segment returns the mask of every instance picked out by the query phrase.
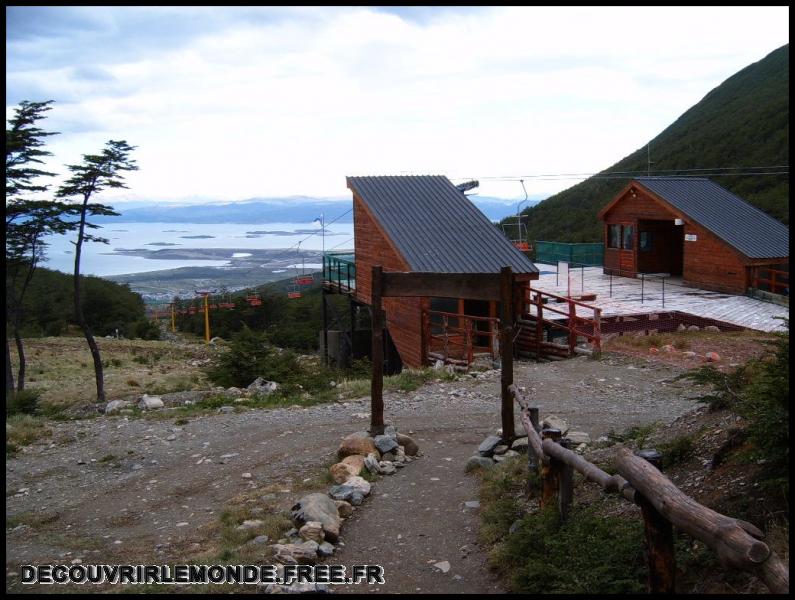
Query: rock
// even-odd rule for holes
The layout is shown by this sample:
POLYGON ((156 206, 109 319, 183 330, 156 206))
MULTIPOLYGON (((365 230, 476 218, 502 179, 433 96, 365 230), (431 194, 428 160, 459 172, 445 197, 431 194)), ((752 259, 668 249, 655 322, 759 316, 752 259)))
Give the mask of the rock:
POLYGON ((351 467, 343 462, 333 464, 329 469, 331 476, 335 483, 340 484, 344 483, 347 479, 353 475, 351 471, 351 467))
POLYGON ((680 323, 677 328, 677 331, 683 331, 687 330, 687 327, 683 324, 680 323))
POLYGON ((376 448, 382 453, 390 452, 398 447, 398 442, 393 438, 387 435, 379 435, 374 437, 374 441, 376 448))
POLYGON ((498 455, 506 454, 504 453, 509 449, 509 445, 502 444, 497 446, 493 449, 493 454, 498 455))
POLYGON ((467 460, 465 467, 465 472, 470 472, 477 469, 484 468, 490 468, 494 466, 494 462, 491 458, 480 456, 473 456, 467 460))
POLYGON ((249 472, 245 472, 241 474, 241 477, 245 479, 250 479, 252 478, 252 474, 249 472))
POLYGON ((380 470, 381 468, 381 473, 387 475, 391 475, 395 473, 397 469, 392 462, 387 461, 383 461, 379 463, 380 470))
POLYGON ((719 332, 721 331, 720 328, 714 325, 711 325, 704 327, 704 331, 719 332))
POLYGON ((364 495, 359 492, 355 492, 351 495, 350 499, 350 503, 354 506, 358 506, 362 504, 364 499, 364 495))
POLYGON ((151 396, 144 394, 140 399, 138 405, 140 409, 148 410, 153 409, 159 409, 164 407, 164 404, 162 400, 159 396, 151 396))
POLYGON ((325 534, 325 539, 333 543, 337 541, 341 522, 337 506, 335 502, 325 494, 321 493, 315 493, 302 497, 291 509, 291 515, 295 524, 302 527, 305 523, 316 521, 320 522, 325 534))
POLYGON ((395 461, 397 457, 395 453, 393 452, 388 452, 383 454, 382 455, 382 460, 386 461, 391 462, 395 461))
POLYGON ((345 437, 342 441, 337 453, 338 457, 341 459, 351 455, 360 455, 365 456, 368 454, 378 452, 373 439, 365 432, 356 432, 345 437))
POLYGON ((691 325, 687 327, 688 332, 689 331, 700 331, 700 327, 696 325, 691 325))
POLYGON ((565 436, 569 428, 567 422, 561 418, 554 415, 549 416, 544 418, 541 424, 543 428, 551 428, 560 430, 562 436, 565 436))
POLYGON ((591 439, 588 433, 579 431, 569 431, 566 436, 572 444, 590 443, 591 439))
POLYGON ((261 520, 244 520, 236 529, 240 530, 244 530, 253 529, 261 526, 265 523, 261 520))
POLYGON ((226 405, 224 406, 219 407, 217 412, 227 414, 232 413, 235 411, 234 407, 226 405))
POLYGON ((662 346, 662 350, 667 353, 672 353, 676 352, 676 350, 674 346, 670 344, 667 344, 662 346))
POLYGON ((434 370, 440 370, 444 368, 444 362, 441 360, 436 360, 436 361, 434 364, 434 370))
POLYGON ((340 517, 346 518, 352 515, 354 511, 353 506, 349 503, 345 501, 335 501, 336 505, 337 505, 338 513, 340 517))
POLYGON ((515 456, 519 456, 519 453, 513 450, 509 450, 502 455, 496 455, 492 458, 498 463, 507 459, 515 456))
POLYGON ((247 541, 247 545, 259 545, 267 543, 269 540, 269 536, 265 535, 259 535, 254 538, 248 542, 247 541))
POLYGON ((717 362, 721 360, 719 354, 715 352, 707 352, 705 356, 707 362, 717 362))
POLYGON ((131 402, 122 400, 115 400, 110 402, 106 405, 105 412, 106 415, 113 414, 123 409, 128 408, 132 406, 131 402))
POLYGON ((653 346, 649 348, 649 353, 653 355, 659 354, 659 349, 656 347, 653 346))
POLYGON ((516 439, 511 445, 511 449, 520 452, 527 452, 528 446, 528 440, 527 436, 516 439))
POLYGON ((468 508, 476 509, 480 507, 480 502, 476 500, 472 500, 474 501, 467 501, 463 504, 468 508))
POLYGON ((360 455, 351 455, 344 458, 341 462, 347 466, 353 475, 358 475, 364 467, 364 457, 360 455))
POLYGON ((238 396, 242 395, 242 390, 236 387, 231 387, 226 390, 229 395, 238 396))
POLYGON ((374 454, 368 454, 364 460, 364 464, 368 471, 374 474, 381 474, 381 469, 378 460, 374 454))
POLYGON ((494 453, 494 449, 502 443, 502 440, 500 436, 489 436, 479 445, 478 450, 479 454, 484 457, 490 456, 494 453))
POLYGON ((252 383, 248 385, 246 389, 250 393, 262 395, 269 395, 278 389, 279 384, 275 382, 266 380, 261 377, 257 377, 252 383))
POLYGON ((390 437, 395 440, 397 439, 397 432, 396 428, 392 425, 387 425, 384 430, 384 435, 386 435, 390 437))
POLYGON ((441 561, 433 564, 434 567, 438 569, 443 573, 447 573, 450 569, 450 565, 449 561, 441 561))
POLYGON ((415 456, 419 453, 419 448, 415 441, 409 436, 398 433, 396 435, 396 440, 401 448, 402 447, 404 452, 406 456, 415 456))
POLYGON ((696 357, 696 353, 692 351, 686 351, 682 353, 682 356, 686 358, 692 358, 696 357))
POLYGON ((515 520, 511 525, 509 528, 509 534, 513 534, 518 532, 521 526, 522 521, 520 520, 515 520))
POLYGON ((333 556, 335 549, 333 545, 327 542, 324 542, 319 545, 317 553, 321 556, 326 557, 333 556))
POLYGON ((271 546, 277 561, 282 562, 279 557, 282 556, 287 556, 291 557, 300 564, 314 564, 316 560, 319 546, 320 545, 316 542, 310 540, 299 544, 295 543, 285 544, 276 544, 271 546))
POLYGON ((324 541, 324 533, 321 522, 317 521, 309 521, 300 528, 298 533, 301 538, 305 540, 312 540, 321 545, 324 541))

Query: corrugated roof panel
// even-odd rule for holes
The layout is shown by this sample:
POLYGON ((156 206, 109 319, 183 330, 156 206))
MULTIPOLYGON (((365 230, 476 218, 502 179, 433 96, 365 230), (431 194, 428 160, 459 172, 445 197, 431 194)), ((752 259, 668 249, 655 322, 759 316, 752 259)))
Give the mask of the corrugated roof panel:
POLYGON ((376 177, 347 177, 348 185, 367 205, 414 272, 465 273, 496 273, 504 266, 510 266, 515 273, 538 273, 536 266, 506 238, 473 203, 444 176, 380 176, 376 177))
POLYGON ((721 186, 706 178, 684 177, 638 177, 636 181, 729 244, 749 258, 774 258, 789 257, 789 228, 721 186))

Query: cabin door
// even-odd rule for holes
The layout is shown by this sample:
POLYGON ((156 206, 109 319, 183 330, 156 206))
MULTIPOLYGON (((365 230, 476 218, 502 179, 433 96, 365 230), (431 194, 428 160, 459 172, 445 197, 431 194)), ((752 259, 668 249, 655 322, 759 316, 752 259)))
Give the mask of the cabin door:
POLYGON ((635 245, 634 241, 635 237, 635 228, 633 224, 622 224, 621 229, 621 247, 619 251, 619 268, 623 274, 628 273, 633 273, 636 271, 635 264, 635 245))

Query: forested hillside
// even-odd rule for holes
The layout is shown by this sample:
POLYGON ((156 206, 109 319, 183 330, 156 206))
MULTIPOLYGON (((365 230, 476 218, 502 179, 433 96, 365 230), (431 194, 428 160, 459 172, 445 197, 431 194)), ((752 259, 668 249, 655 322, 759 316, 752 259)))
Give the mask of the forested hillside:
MULTIPOLYGON (((710 169, 721 167, 757 167, 788 164, 788 117, 789 49, 787 45, 774 51, 762 60, 747 67, 726 80, 651 141, 652 174, 679 174, 694 175, 693 171, 677 173, 671 170, 710 169)), ((607 178, 603 175, 591 178, 560 193, 523 212, 529 215, 528 236, 530 241, 541 240, 572 242, 602 241, 602 233, 596 214, 630 180, 632 176, 607 178)), ((710 178, 788 225, 788 175, 734 175, 714 176, 708 171, 710 178)), ((602 172, 606 173, 619 171, 646 174, 648 149, 644 146, 602 172)))

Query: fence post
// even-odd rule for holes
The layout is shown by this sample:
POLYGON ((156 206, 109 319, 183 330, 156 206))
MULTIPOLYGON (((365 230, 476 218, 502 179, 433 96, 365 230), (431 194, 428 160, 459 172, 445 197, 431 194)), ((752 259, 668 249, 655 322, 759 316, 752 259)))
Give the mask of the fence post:
MULTIPOLYGON (((530 473, 531 472, 538 469, 538 459, 529 443, 529 438, 527 451, 528 455, 528 487, 529 489, 530 473)), ((539 408, 535 407, 527 407, 528 415, 531 423, 535 431, 538 432, 540 428, 539 423, 539 408)))
POLYGON ((569 328, 569 352, 573 355, 577 340, 576 327, 576 306, 571 299, 568 300, 569 312, 569 320, 568 324, 569 328))
POLYGON ((665 305, 665 277, 663 277, 662 280, 662 306, 664 309, 665 305))
MULTIPOLYGON (((551 459, 548 464, 541 463, 542 496, 540 504, 542 508, 554 502, 555 499, 558 494, 559 474, 559 463, 551 459)), ((561 433, 560 429, 546 428, 541 431, 542 439, 551 439, 557 443, 561 438, 561 433)))
MULTIPOLYGON (((566 521, 569 515, 573 499, 573 474, 574 470, 572 466, 552 458, 551 460, 556 463, 555 467, 558 472, 559 482, 558 507, 561 521, 566 521)), ((562 447, 569 449, 570 445, 569 439, 565 438, 559 441, 562 447)))
POLYGON ((645 278, 644 274, 641 274, 641 301, 642 305, 644 301, 644 288, 645 278))
POLYGON ((593 310, 595 310, 594 326, 594 342, 593 346, 594 351, 598 353, 601 352, 601 309, 597 308, 593 310))
MULTIPOLYGON (((675 593, 675 560, 673 530, 671 523, 661 515, 648 499, 638 493, 637 502, 641 509, 644 522, 645 537, 648 546, 649 588, 650 593, 675 593)), ((637 450, 635 454, 661 470, 662 454, 654 449, 637 450)))
POLYGON ((613 276, 612 269, 610 269, 609 272, 609 286, 610 284, 609 291, 609 297, 613 298, 612 297, 612 290, 613 276))
POLYGON ((370 434, 374 436, 384 433, 383 403, 383 377, 384 353, 383 330, 385 326, 385 320, 382 305, 382 299, 383 271, 381 266, 373 266, 371 273, 371 285, 372 335, 371 348, 372 366, 371 389, 371 413, 370 434))
POLYGON ((543 336, 543 299, 540 292, 536 293, 537 307, 537 311, 536 330, 535 334, 536 338, 536 360, 540 361, 542 358, 543 336))

